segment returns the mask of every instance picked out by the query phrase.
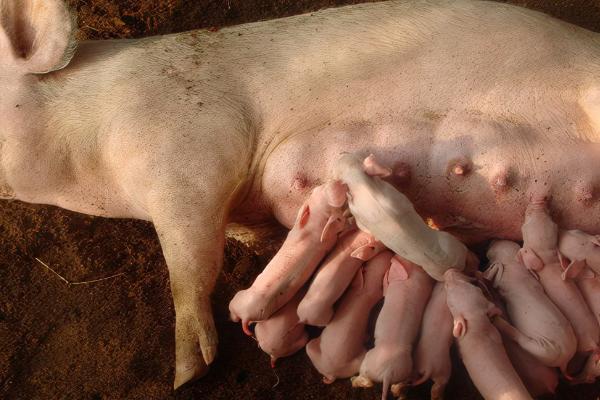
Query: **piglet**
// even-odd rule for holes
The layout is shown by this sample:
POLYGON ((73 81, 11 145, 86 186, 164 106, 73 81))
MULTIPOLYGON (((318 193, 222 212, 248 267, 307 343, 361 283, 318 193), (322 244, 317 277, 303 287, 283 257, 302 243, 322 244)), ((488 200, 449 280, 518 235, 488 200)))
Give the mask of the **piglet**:
POLYGON ((552 367, 559 367, 564 372, 569 362, 577 350, 577 339, 569 321, 545 293, 543 287, 538 281, 516 257, 520 249, 519 244, 509 241, 502 240, 493 242, 487 252, 487 256, 491 264, 483 275, 491 281, 505 302, 508 316, 514 327, 503 322, 497 325, 498 329, 547 366, 552 367))
POLYGON ((300 321, 313 326, 325 326, 333 316, 333 305, 339 299, 350 284, 357 270, 367 261, 385 249, 382 243, 377 241, 369 234, 359 230, 355 230, 342 236, 334 249, 327 257, 317 271, 306 295, 300 303, 297 310, 300 321))
MULTIPOLYGON (((585 267, 574 279, 592 313, 600 325, 600 278, 590 269, 585 267)), ((583 368, 574 378, 572 383, 593 383, 600 374, 600 354, 597 352, 588 356, 583 368)))
POLYGON ((549 367, 545 365, 511 339, 507 338, 504 342, 505 350, 515 370, 532 397, 536 398, 545 395, 554 394, 559 381, 559 375, 556 368, 549 367))
POLYGON ((372 386, 374 381, 383 382, 383 390, 382 399, 386 399, 391 384, 404 384, 412 377, 413 367, 412 352, 420 329, 423 313, 432 292, 434 281, 420 266, 394 255, 390 269, 384 282, 385 298, 383 307, 377 319, 375 330, 375 346, 366 355, 360 367, 360 375, 353 380, 353 386, 366 387, 372 386))
POLYGON ((557 245, 558 241, 558 228, 549 215, 546 206, 546 200, 531 200, 526 210, 525 221, 522 227, 522 231, 524 243, 522 248, 519 252, 520 261, 538 278, 547 295, 569 321, 573 327, 577 340, 577 352, 584 354, 597 350, 600 337, 600 327, 577 286, 573 281, 565 278, 561 267, 557 245))
POLYGON ((562 256, 569 260, 562 259, 563 267, 567 276, 576 276, 586 265, 596 273, 600 275, 600 236, 596 235, 591 235, 579 230, 563 230, 559 232, 558 244, 558 248, 562 256))
POLYGON ((333 181, 315 188, 308 199, 300 209, 293 227, 289 233, 281 248, 257 278, 249 289, 238 292, 229 304, 232 320, 237 321, 241 320, 244 331, 249 334, 248 323, 252 321, 261 321, 266 319, 290 300, 310 277, 321 260, 335 244, 339 233, 345 228, 345 218, 341 207, 345 204, 347 188, 340 181, 333 181))
POLYGON ((431 379, 434 383, 431 389, 431 400, 443 400, 445 388, 450 378, 452 367, 450 352, 453 340, 452 330, 453 324, 453 319, 446 301, 446 294, 443 283, 437 282, 424 312, 420 336, 414 355, 415 371, 419 376, 413 385, 419 385, 431 379))
POLYGON ((332 321, 325 328, 320 337, 310 341, 306 347, 307 354, 316 368, 324 377, 324 383, 331 383, 337 378, 347 378, 357 373, 366 352, 365 345, 367 338, 367 329, 370 311, 383 296, 383 278, 390 265, 393 254, 389 250, 379 254, 369 261, 364 268, 359 269, 356 274, 351 286, 341 299, 332 321))
POLYGON ((267 319, 256 324, 255 330, 255 334, 259 347, 271 357, 271 364, 274 368, 277 359, 291 355, 304 347, 308 341, 308 335, 305 329, 305 325, 299 321, 296 310, 301 299, 305 292, 301 290, 285 305, 267 319))
POLYGON ((444 279, 448 306, 453 317, 453 334, 456 339, 463 362, 471 378, 483 397, 487 400, 511 400, 532 399, 512 365, 505 351, 500 334, 489 319, 501 315, 502 311, 485 297, 481 289, 471 284, 470 279, 456 270, 450 269, 444 275, 444 279))
POLYGON ((365 161, 353 154, 344 154, 337 162, 335 168, 335 176, 349 186, 348 204, 359 228, 372 234, 390 249, 404 258, 419 265, 436 280, 441 280, 445 270, 452 268, 462 270, 470 266, 469 252, 465 245, 449 233, 431 229, 416 211, 409 199, 390 184, 373 175, 378 171, 386 170, 370 155, 365 161))

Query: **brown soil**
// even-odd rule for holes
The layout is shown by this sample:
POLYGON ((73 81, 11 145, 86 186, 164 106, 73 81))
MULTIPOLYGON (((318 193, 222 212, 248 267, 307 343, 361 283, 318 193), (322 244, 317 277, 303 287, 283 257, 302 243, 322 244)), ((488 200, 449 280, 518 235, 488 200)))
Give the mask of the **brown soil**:
MULTIPOLYGON (((215 313, 221 340, 218 359, 207 377, 174 393, 172 389, 174 354, 174 317, 166 267, 152 225, 142 222, 93 218, 45 206, 28 205, 18 202, 5 202, 0 209, 0 233, 4 239, 0 258, 0 399, 161 399, 165 398, 262 399, 379 398, 376 391, 352 390, 346 380, 328 386, 323 384, 303 353, 282 361, 275 371, 270 369, 267 356, 227 318, 227 303, 235 291, 248 284, 268 260, 278 242, 273 240, 254 249, 234 240, 228 240, 226 263, 214 297, 215 313), (109 280, 83 285, 67 285, 34 258, 40 259, 70 281, 85 281, 123 273, 109 280)), ((68 0, 79 14, 80 37, 89 39, 137 37, 199 28, 216 27, 295 14, 325 7, 361 2, 352 0, 68 0)), ((569 21, 600 32, 600 4, 595 0, 518 0, 517 3, 545 11, 569 21)), ((448 391, 449 399, 479 398, 462 367, 457 368, 448 391)), ((557 399, 596 399, 600 392, 600 385, 571 387, 562 383, 557 399)), ((427 398, 425 387, 411 392, 410 398, 427 398)))

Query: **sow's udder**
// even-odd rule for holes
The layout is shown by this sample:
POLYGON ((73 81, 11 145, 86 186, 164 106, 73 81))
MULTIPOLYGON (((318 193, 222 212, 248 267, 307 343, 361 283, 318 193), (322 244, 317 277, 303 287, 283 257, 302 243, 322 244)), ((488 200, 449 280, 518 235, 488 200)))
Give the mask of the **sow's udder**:
MULTIPOLYGON (((554 201, 539 193, 524 202, 527 213, 514 213, 525 240, 523 247, 513 241, 493 242, 488 252, 490 264, 484 274, 477 272, 480 266, 476 256, 455 236, 435 229, 421 218, 410 199, 385 181, 393 178, 394 169, 372 157, 364 159, 347 153, 338 160, 335 173, 337 179, 316 187, 297 212, 293 227, 280 250, 249 289, 238 292, 230 305, 233 320, 241 320, 244 331, 254 337, 273 362, 305 348, 314 366, 323 376, 324 384, 350 377, 354 387, 369 387, 382 382, 384 398, 389 391, 397 396, 432 379, 431 399, 441 399, 452 372, 450 347, 457 344, 462 360, 484 398, 499 398, 505 395, 524 399, 554 393, 560 374, 575 384, 595 381, 600 374, 600 321, 595 318, 600 302, 600 279, 596 274, 600 240, 582 231, 567 231, 553 221, 554 201), (384 295, 383 308, 375 307, 384 295), (519 317, 534 314, 536 319, 519 317)), ((452 173, 466 173, 458 164, 452 173)))

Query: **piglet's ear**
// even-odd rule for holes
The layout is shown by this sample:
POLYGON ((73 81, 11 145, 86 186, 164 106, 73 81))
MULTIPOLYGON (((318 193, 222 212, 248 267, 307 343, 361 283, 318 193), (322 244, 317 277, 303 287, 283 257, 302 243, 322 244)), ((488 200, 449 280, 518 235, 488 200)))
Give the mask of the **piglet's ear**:
POLYGON ((76 29, 75 19, 62 0, 0 0, 0 64, 18 74, 45 73, 60 69, 67 65, 73 55, 76 43, 74 37, 76 29))
POLYGON ((581 272, 585 269, 586 265, 585 260, 573 260, 568 265, 563 271, 561 275, 562 280, 573 279, 579 276, 581 272))
POLYGON ((537 255, 533 250, 526 248, 521 248, 517 254, 518 260, 528 268, 528 269, 536 272, 542 270, 544 266, 543 262, 537 255))
POLYGON ((461 316, 458 317, 454 319, 453 330, 453 335, 455 338, 459 338, 463 337, 466 333, 467 327, 467 323, 465 319, 461 316))

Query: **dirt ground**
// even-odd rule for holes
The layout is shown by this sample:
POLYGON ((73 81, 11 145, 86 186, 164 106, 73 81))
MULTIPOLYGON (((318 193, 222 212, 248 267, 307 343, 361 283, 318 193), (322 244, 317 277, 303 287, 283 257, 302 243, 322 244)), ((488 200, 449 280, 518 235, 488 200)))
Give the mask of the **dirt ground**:
MULTIPOLYGON (((196 398, 219 399, 243 398, 248 399, 376 399, 379 392, 352 390, 347 380, 325 386, 303 352, 283 361, 272 371, 267 356, 227 318, 227 304, 235 291, 248 284, 266 263, 279 241, 273 240, 249 247, 233 239, 228 241, 226 263, 214 297, 215 313, 221 341, 218 358, 208 376, 173 393, 172 389, 174 356, 174 315, 165 263, 153 227, 145 222, 94 218, 49 207, 5 201, 0 207, 0 233, 2 238, 0 260, 0 399, 191 399, 196 398), (121 274, 108 280, 82 285, 68 285, 42 265, 37 258, 73 282, 90 280, 121 274)), ((229 25, 296 14, 321 8, 360 2, 354 0, 68 0, 78 13, 82 39, 125 38, 229 25)), ((515 3, 541 10, 593 30, 600 31, 600 2, 596 0, 519 0, 515 3)), ((449 399, 479 398, 463 369, 457 369, 447 393, 449 399)), ((600 393, 600 385, 570 387, 562 383, 556 399, 597 399, 600 393)), ((410 392, 410 398, 427 398, 427 386, 410 392)))

